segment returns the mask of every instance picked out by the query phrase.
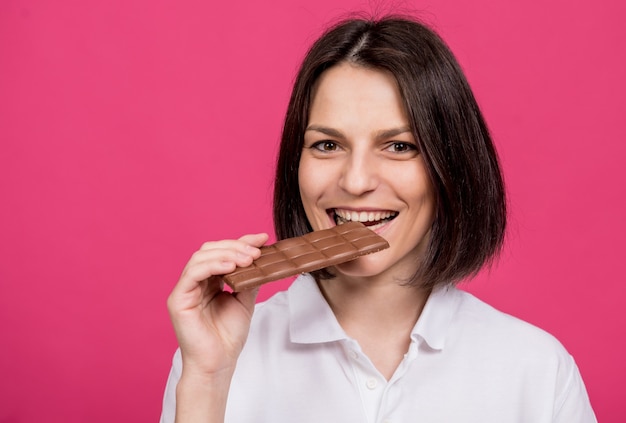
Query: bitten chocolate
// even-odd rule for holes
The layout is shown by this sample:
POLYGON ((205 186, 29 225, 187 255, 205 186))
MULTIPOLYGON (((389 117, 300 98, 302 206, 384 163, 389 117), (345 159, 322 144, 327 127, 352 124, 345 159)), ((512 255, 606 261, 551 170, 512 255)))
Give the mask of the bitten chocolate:
POLYGON ((248 267, 238 268, 233 272, 223 276, 223 280, 235 291, 239 291, 256 287, 268 282, 274 281, 305 272, 309 272, 349 261, 363 255, 373 253, 390 247, 388 242, 359 222, 349 222, 328 229, 311 232, 300 237, 285 239, 270 245, 261 247, 261 255, 248 267))

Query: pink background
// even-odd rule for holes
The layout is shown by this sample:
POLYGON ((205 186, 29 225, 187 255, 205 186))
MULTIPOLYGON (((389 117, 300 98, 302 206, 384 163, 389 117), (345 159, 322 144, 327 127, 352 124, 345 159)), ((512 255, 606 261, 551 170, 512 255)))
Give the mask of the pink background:
MULTIPOLYGON (((0 15, 0 422, 145 422, 158 420, 165 380, 176 344, 164 303, 189 255, 205 241, 272 229, 270 205, 273 162, 291 82, 304 51, 326 23, 349 10, 372 10, 377 2, 280 0, 272 3, 145 0, 67 1, 1 0, 0 15)), ((600 422, 626 422, 624 391, 626 371, 625 278, 622 271, 625 206, 625 13, 623 0, 579 1, 424 0, 400 2, 436 27, 455 51, 483 108, 500 152, 510 195, 511 221, 507 247, 498 266, 464 287, 499 308, 534 323, 556 335, 577 359, 600 422)), ((261 299, 288 285, 285 281, 262 289, 261 299)))

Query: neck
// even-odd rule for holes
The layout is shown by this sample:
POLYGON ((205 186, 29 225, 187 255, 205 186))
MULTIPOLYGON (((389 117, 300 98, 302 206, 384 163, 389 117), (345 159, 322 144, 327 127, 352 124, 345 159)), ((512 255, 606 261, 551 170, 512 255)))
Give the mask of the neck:
POLYGON ((356 340, 383 376, 389 379, 401 361, 410 344, 410 334, 420 315, 430 292, 416 287, 403 285, 397 282, 379 283, 366 279, 347 278, 343 276, 338 276, 333 279, 319 281, 320 288, 340 324, 348 336, 356 340))
POLYGON ((413 328, 422 310, 430 292, 414 286, 403 285, 399 282, 377 283, 365 278, 348 278, 344 276, 338 276, 330 280, 324 280, 319 282, 321 290, 339 322, 344 328, 354 326, 364 325, 370 331, 375 331, 378 327, 383 332, 388 331, 390 327, 408 327, 413 328))

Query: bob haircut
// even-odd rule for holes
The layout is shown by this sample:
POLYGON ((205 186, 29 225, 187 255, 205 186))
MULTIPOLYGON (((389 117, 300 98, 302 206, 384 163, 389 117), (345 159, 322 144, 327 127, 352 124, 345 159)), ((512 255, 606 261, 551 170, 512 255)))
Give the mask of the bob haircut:
MULTIPOLYGON (((278 239, 300 236, 312 230, 304 211, 299 190, 298 171, 313 89, 320 75, 327 69, 344 62, 391 73, 396 79, 412 132, 424 161, 434 191, 436 210, 427 249, 423 257, 416 257, 417 273, 406 283, 425 288, 456 283, 475 274, 498 255, 503 245, 506 222, 506 201, 504 184, 496 153, 486 124, 467 81, 457 61, 443 40, 428 27, 410 17, 389 16, 379 19, 348 19, 330 28, 312 46, 306 55, 296 78, 285 118, 275 177, 273 210, 275 227, 278 239)), ((327 270, 314 273, 316 278, 329 278, 333 275, 327 270)))

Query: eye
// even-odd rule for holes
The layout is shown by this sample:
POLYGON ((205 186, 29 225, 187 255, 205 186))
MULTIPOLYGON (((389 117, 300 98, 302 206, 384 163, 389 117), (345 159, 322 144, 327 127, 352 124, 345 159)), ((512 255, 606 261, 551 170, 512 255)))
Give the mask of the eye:
POLYGON ((417 151, 417 146, 411 143, 405 142, 391 142, 387 148, 388 151, 396 153, 400 153, 413 152, 417 151))
POLYGON ((332 152, 337 150, 338 149, 338 145, 334 142, 330 141, 320 141, 311 145, 311 148, 315 149, 322 152, 332 152))

